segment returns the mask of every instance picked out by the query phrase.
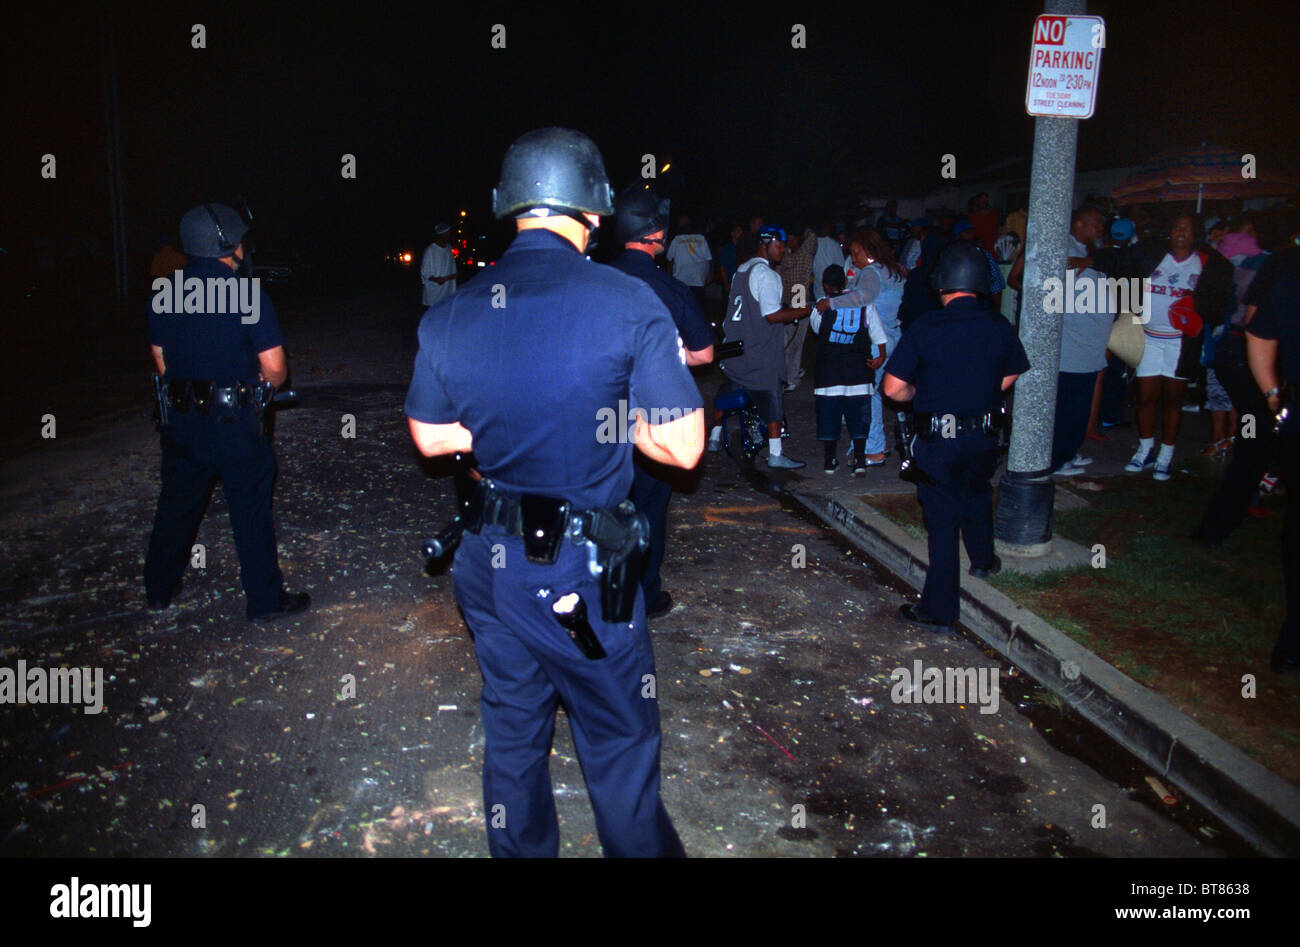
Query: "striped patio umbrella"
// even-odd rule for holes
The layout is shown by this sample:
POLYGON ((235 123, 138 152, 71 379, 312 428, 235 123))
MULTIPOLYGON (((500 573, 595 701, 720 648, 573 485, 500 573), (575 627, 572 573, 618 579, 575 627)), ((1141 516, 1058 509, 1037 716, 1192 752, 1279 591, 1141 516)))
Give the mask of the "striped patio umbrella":
POLYGON ((1198 214, 1203 200, 1264 197, 1290 193, 1298 189, 1296 179, 1290 174, 1271 168, 1256 169, 1256 177, 1243 177, 1243 152, 1232 148, 1202 144, 1198 147, 1168 150, 1157 155, 1113 190, 1112 198, 1116 204, 1131 204, 1196 200, 1198 214))

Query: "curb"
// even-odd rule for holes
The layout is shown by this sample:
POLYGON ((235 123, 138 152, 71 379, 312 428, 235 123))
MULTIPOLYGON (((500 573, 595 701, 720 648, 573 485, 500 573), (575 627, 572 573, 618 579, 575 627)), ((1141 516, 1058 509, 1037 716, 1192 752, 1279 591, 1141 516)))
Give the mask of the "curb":
MULTIPOLYGON (((1059 695, 1069 706, 1166 779, 1175 784, 1267 856, 1286 857, 1300 856, 1300 790, 1174 708, 1169 702, 1112 667, 1059 630, 981 580, 962 577, 960 621, 978 637, 1047 688, 1059 695)), ((832 497, 812 497, 781 490, 842 534, 852 543, 915 588, 923 586, 928 561, 924 544, 860 500, 845 504, 832 497)))

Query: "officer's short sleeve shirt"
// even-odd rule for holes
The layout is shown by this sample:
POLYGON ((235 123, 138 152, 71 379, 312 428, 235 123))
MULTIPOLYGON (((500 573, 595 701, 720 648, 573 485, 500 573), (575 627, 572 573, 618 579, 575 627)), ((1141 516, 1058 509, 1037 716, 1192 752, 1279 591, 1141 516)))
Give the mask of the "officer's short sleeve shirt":
POLYGON ((1005 376, 1022 374, 1031 367, 1014 328, 1001 315, 982 308, 972 297, 957 297, 943 309, 925 314, 903 335, 884 369, 885 373, 916 386, 915 407, 919 412, 975 416, 995 410, 1001 398, 1001 381, 1005 376))
POLYGON ((427 312, 419 328, 419 349, 405 408, 412 420, 434 424, 459 422, 471 432, 480 472, 510 490, 556 496, 583 507, 616 505, 630 493, 636 409, 643 409, 650 424, 670 422, 702 407, 702 399, 685 365, 685 349, 667 310, 646 283, 585 258, 565 239, 544 229, 521 232, 494 267, 427 312))
POLYGON ((260 285, 240 276, 216 259, 192 258, 182 272, 181 293, 176 294, 174 278, 158 279, 149 303, 148 326, 150 343, 162 348, 167 377, 174 380, 197 380, 228 384, 239 381, 256 383, 259 372, 258 354, 285 344, 273 304, 260 285))
POLYGON ((658 267, 648 253, 637 250, 626 250, 609 265, 618 270, 643 281, 653 290, 668 310, 687 350, 700 351, 712 345, 714 341, 712 328, 691 291, 682 281, 658 267))
POLYGON ((1276 252, 1265 261, 1247 290, 1242 302, 1246 305, 1263 306, 1272 290, 1277 283, 1288 276, 1300 273, 1300 248, 1290 247, 1276 252))
POLYGON ((1294 270, 1276 281, 1268 294, 1259 304, 1259 309, 1246 329, 1248 333, 1261 339, 1278 341, 1278 367, 1283 378, 1294 385, 1300 381, 1300 273, 1294 270))

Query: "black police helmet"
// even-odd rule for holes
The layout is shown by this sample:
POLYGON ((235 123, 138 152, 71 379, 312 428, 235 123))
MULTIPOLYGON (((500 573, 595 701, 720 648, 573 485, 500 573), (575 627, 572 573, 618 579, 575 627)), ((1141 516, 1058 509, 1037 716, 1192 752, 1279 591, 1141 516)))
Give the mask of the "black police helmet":
POLYGON ((606 217, 614 212, 612 191, 599 149, 589 137, 575 130, 553 127, 527 132, 510 146, 503 160, 499 182, 492 194, 492 209, 497 219, 513 216, 532 208, 547 207, 566 214, 592 213, 606 217))
POLYGON ((624 190, 618 197, 615 211, 616 239, 620 245, 635 241, 660 231, 667 231, 670 200, 660 198, 655 192, 642 185, 633 185, 624 190))
POLYGON ((196 206, 185 213, 180 223, 179 232, 183 250, 188 256, 206 258, 218 258, 231 256, 249 229, 248 225, 238 213, 227 205, 216 203, 207 203, 196 206))
POLYGON ((939 293, 962 291, 986 294, 991 291, 989 265, 983 252, 972 243, 962 240, 955 240, 940 252, 930 278, 930 286, 939 293))

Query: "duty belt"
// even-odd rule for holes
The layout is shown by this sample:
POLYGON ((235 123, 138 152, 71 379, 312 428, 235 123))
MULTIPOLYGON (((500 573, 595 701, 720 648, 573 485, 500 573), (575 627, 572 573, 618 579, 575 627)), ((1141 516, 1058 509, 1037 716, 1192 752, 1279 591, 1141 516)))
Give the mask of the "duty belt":
POLYGON ((239 382, 227 387, 219 387, 210 381, 188 380, 170 380, 164 385, 168 406, 182 413, 194 410, 202 414, 208 414, 213 404, 231 408, 239 408, 251 404, 261 405, 265 403, 265 395, 261 392, 262 386, 239 382))
POLYGON ((983 415, 958 417, 947 414, 916 412, 915 420, 917 436, 928 441, 947 434, 981 433, 992 437, 1000 431, 1002 424, 1002 416, 1000 412, 992 412, 983 415))
POLYGON ((562 539, 587 547, 589 574, 602 579, 602 616, 607 623, 630 620, 639 581, 641 559, 648 545, 649 532, 647 519, 626 499, 612 511, 601 508, 575 510, 569 501, 537 494, 511 494, 486 477, 478 482, 472 495, 463 502, 460 520, 466 530, 477 534, 485 526, 497 527, 522 538, 528 561, 549 565, 555 563, 562 539))

